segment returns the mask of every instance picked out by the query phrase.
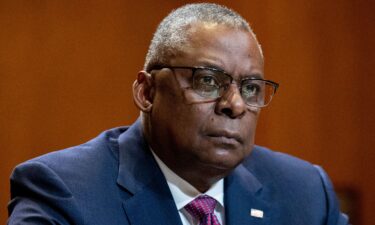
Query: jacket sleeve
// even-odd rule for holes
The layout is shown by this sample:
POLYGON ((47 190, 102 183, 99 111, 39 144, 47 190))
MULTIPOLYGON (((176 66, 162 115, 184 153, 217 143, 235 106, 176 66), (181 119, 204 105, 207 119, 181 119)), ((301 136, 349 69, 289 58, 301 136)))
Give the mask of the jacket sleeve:
POLYGON ((16 167, 12 174, 10 179, 11 183, 11 200, 8 206, 9 217, 7 225, 14 225, 19 224, 26 225, 39 224, 37 225, 57 224, 61 225, 74 224, 76 225, 83 224, 78 207, 72 194, 68 187, 64 183, 62 179, 58 176, 56 172, 43 163, 35 161, 29 161, 16 167))
POLYGON ((349 221, 348 216, 340 212, 339 204, 332 184, 328 176, 322 168, 318 166, 315 166, 317 169, 322 180, 327 199, 327 206, 328 210, 327 215, 327 220, 326 225, 348 225, 349 221))

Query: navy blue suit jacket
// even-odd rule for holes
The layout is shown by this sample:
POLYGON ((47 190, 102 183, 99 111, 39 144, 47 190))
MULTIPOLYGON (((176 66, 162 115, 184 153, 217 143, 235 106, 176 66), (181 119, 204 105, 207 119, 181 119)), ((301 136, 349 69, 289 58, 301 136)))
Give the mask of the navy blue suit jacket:
MULTIPOLYGON (((118 128, 104 132, 98 137, 82 145, 51 153, 28 161, 16 167, 11 177, 11 201, 8 207, 10 215, 8 224, 29 224, 120 225, 181 225, 178 212, 164 176, 156 163, 142 135, 140 121, 130 127, 118 128)), ((226 225, 343 225, 348 223, 347 218, 340 213, 334 191, 329 179, 322 169, 306 162, 284 154, 275 152, 256 146, 250 156, 224 180, 224 196, 226 225), (256 209, 265 212, 262 219, 250 215, 250 209, 256 209)))

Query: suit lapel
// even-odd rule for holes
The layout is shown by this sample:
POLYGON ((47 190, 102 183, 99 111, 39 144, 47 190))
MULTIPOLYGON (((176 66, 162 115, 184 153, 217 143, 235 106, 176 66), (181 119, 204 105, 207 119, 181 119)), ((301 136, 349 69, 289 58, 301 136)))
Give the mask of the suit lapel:
POLYGON ((152 155, 147 144, 145 143, 140 124, 140 119, 134 124, 124 133, 120 136, 118 141, 119 145, 119 173, 117 181, 118 185, 126 189, 129 194, 124 196, 123 207, 130 224, 135 225, 163 224, 164 225, 182 225, 176 206, 164 176, 159 168, 152 155))
POLYGON ((134 196, 123 202, 123 206, 127 216, 129 220, 132 225, 151 225, 149 224, 158 225, 182 225, 175 203, 171 195, 167 185, 162 179, 155 177, 149 184, 141 190, 137 192, 134 196))
POLYGON ((244 225, 261 225, 270 224, 271 217, 269 207, 270 209, 270 204, 262 199, 262 185, 254 175, 247 170, 244 166, 240 165, 225 179, 224 185, 225 195, 224 194, 225 202, 225 209, 226 225, 235 225, 239 224, 244 225), (260 216, 261 212, 263 212, 263 216, 260 216))

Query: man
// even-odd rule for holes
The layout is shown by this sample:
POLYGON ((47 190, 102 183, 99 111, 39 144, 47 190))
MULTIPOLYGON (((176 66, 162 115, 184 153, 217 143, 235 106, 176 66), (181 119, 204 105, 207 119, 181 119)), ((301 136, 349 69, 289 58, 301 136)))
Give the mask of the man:
POLYGON ((68 149, 48 154, 24 163, 17 167, 11 177, 12 200, 9 205, 9 224, 123 224, 141 225, 152 224, 210 224, 243 225, 250 224, 337 225, 348 224, 347 218, 341 214, 334 192, 328 177, 321 168, 287 155, 271 151, 254 145, 255 130, 260 108, 268 105, 279 84, 263 78, 263 57, 260 46, 247 22, 235 12, 216 4, 192 4, 179 8, 163 20, 155 33, 147 55, 144 70, 139 72, 133 87, 134 102, 141 111, 141 118, 131 126, 107 131, 88 143, 68 149))

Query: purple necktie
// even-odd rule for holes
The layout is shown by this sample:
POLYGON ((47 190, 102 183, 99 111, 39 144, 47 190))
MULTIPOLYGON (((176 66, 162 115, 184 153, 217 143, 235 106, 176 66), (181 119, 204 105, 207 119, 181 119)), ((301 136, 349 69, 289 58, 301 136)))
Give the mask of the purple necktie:
POLYGON ((200 221, 199 225, 220 225, 220 224, 215 214, 214 215, 214 211, 216 204, 216 200, 209 196, 205 195, 201 195, 192 201, 184 207, 189 214, 196 218, 200 221))

